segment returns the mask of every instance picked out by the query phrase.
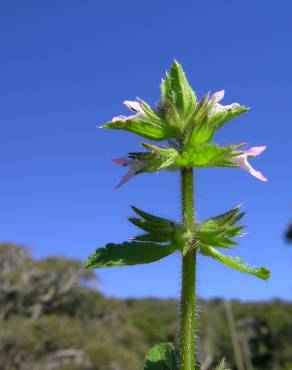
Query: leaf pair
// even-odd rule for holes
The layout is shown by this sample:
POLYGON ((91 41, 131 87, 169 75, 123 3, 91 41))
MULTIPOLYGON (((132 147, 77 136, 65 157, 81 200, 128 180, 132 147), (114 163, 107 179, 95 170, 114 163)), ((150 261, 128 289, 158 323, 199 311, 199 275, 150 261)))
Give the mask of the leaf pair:
POLYGON ((150 173, 162 170, 176 171, 186 167, 197 167, 201 168, 206 167, 238 167, 236 164, 232 163, 232 158, 244 153, 238 150, 245 144, 243 144, 224 146, 218 146, 214 144, 201 144, 196 147, 188 147, 182 150, 181 148, 159 146, 146 143, 142 143, 142 146, 148 150, 147 152, 143 152, 129 153, 128 156, 132 161, 138 161, 141 165, 135 174, 142 173, 150 173))
POLYGON ((85 266, 87 268, 95 268, 115 266, 127 266, 139 264, 145 264, 154 262, 168 256, 183 247, 183 230, 181 226, 169 220, 149 214, 135 207, 131 207, 139 217, 130 217, 129 221, 144 231, 144 234, 135 237, 133 241, 116 244, 111 243, 102 248, 97 249, 89 258, 85 266))
POLYGON ((106 245, 105 248, 99 248, 89 257, 85 267, 88 268, 95 268, 117 266, 127 266, 151 263, 159 260, 177 251, 183 254, 187 252, 191 248, 197 249, 202 255, 210 257, 236 270, 254 275, 265 280, 269 277, 269 271, 263 267, 251 267, 238 257, 226 256, 217 250, 221 248, 226 249, 238 244, 232 239, 242 236, 242 227, 235 224, 243 217, 244 213, 239 212, 241 207, 237 206, 230 211, 196 224, 194 228, 196 234, 192 235, 186 231, 182 225, 166 219, 145 212, 135 207, 131 207, 139 217, 130 217, 129 219, 133 224, 142 229, 144 233, 133 238, 133 241, 116 244, 112 243, 106 245))

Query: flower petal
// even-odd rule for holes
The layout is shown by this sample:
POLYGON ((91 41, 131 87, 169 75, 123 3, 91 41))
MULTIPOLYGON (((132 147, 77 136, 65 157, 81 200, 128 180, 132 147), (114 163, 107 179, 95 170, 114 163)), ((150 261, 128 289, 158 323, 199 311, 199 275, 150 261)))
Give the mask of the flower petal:
MULTIPOLYGON (((245 170, 253 176, 262 181, 266 182, 268 181, 267 179, 260 171, 256 170, 249 164, 248 159, 249 156, 255 156, 253 155, 249 155, 249 151, 246 152, 246 153, 236 156, 230 159, 230 161, 245 170)), ((262 149, 261 152, 264 150, 266 149, 262 149)), ((250 149, 254 149, 256 148, 252 148, 250 149)))
POLYGON ((140 103, 136 101, 126 101, 128 100, 124 101, 123 103, 128 109, 133 111, 134 112, 139 113, 143 113, 143 111, 142 107, 140 103))
POLYGON ((213 115, 214 114, 223 110, 226 110, 231 109, 235 107, 239 107, 240 105, 237 103, 233 103, 225 106, 218 103, 220 101, 224 98, 225 93, 224 89, 213 94, 212 98, 215 102, 215 104, 212 110, 213 115))
POLYGON ((118 188, 127 182, 141 169, 146 165, 141 161, 136 159, 118 158, 117 159, 113 159, 112 162, 116 164, 124 167, 129 166, 129 168, 128 172, 124 175, 120 181, 115 187, 116 190, 118 188))
POLYGON ((135 115, 126 116, 122 115, 116 116, 112 118, 112 122, 121 121, 133 120, 136 119, 145 118, 146 116, 144 112, 141 104, 137 101, 127 101, 127 100, 122 103, 128 108, 128 109, 136 113, 135 115))
POLYGON ((128 166, 131 161, 132 160, 130 160, 126 158, 115 158, 117 159, 112 159, 112 161, 113 163, 124 167, 124 166, 128 166))
POLYGON ((258 147, 253 147, 249 149, 246 153, 247 153, 248 157, 255 157, 259 155, 265 150, 266 150, 267 147, 265 146, 262 146, 258 147))
POLYGON ((220 91, 219 91, 213 94, 212 98, 214 99, 216 103, 217 103, 223 99, 225 94, 225 92, 226 91, 222 90, 220 91))

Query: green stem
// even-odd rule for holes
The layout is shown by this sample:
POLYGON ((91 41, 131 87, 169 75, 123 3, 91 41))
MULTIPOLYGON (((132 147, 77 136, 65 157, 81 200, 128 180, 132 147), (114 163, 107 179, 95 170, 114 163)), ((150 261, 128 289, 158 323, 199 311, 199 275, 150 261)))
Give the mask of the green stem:
MULTIPOLYGON (((180 333, 181 355, 181 370, 195 370, 196 363, 195 342, 195 329, 196 319, 195 315, 196 301, 195 288, 196 260, 196 253, 193 248, 189 248, 189 251, 184 254, 182 258, 182 280, 181 303, 181 326, 180 333)), ((182 205, 182 215, 183 223, 187 230, 193 234, 195 217, 194 219, 194 201, 193 178, 193 168, 186 168, 181 171, 181 183, 182 205)))

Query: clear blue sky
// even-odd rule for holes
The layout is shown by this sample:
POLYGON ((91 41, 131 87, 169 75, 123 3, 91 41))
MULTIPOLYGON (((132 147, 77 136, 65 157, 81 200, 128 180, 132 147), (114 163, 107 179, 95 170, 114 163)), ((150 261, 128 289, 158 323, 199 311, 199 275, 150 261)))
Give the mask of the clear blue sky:
MULTIPOLYGON (((196 175, 196 209, 199 218, 219 213, 241 202, 248 213, 245 222, 249 232, 235 252, 254 265, 264 265, 272 270, 272 278, 267 283, 236 272, 206 258, 200 258, 198 292, 203 297, 223 296, 247 299, 292 298, 292 249, 283 242, 283 233, 292 215, 292 179, 291 175, 292 141, 291 50, 292 26, 291 20, 292 4, 289 0, 279 2, 259 0, 189 1, 95 1, 91 0, 33 1, 1 1, 0 10, 1 69, 0 110, 1 144, 0 151, 1 188, 0 193, 0 240, 24 244, 31 247, 36 257, 55 255, 84 259, 96 248, 110 241, 122 241, 135 234, 136 230, 125 218, 131 214, 129 204, 176 219, 180 216, 178 175, 169 173, 137 176, 122 188, 113 190, 124 171, 109 160, 137 149, 140 138, 128 133, 97 129, 96 125, 104 123, 115 115, 127 113, 121 101, 139 96, 153 105, 158 100, 160 80, 175 56, 183 65, 192 85, 199 95, 209 91, 226 90, 224 104, 238 102, 252 107, 251 111, 224 127, 216 139, 219 144, 247 142, 251 145, 267 145, 269 149, 253 162, 269 178, 269 183, 260 182, 242 170, 212 169, 198 171, 196 175)), ((131 296, 179 297, 180 268, 178 256, 174 256, 154 264, 128 268, 100 269, 99 274, 103 282, 102 289, 106 294, 122 297, 131 296)))

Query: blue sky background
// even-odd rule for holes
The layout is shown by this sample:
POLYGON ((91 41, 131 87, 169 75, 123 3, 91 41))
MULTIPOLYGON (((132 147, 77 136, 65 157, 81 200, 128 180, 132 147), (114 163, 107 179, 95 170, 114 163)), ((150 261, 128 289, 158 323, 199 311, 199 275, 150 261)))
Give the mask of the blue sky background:
MULTIPOLYGON (((262 183, 241 170, 225 169, 199 170, 196 174, 196 210, 199 218, 217 214, 241 202, 248 213, 245 221, 249 232, 235 252, 253 264, 267 266, 273 271, 270 281, 264 282, 229 269, 207 258, 199 258, 198 292, 203 297, 225 296, 251 300, 268 299, 274 297, 292 299, 292 248, 284 244, 283 233, 292 215, 292 182, 291 169, 292 147, 291 47, 292 29, 291 17, 292 5, 289 0, 279 2, 259 0, 189 1, 99 1, 87 0, 37 1, 1 1, 0 14, 1 69, 0 110, 1 144, 0 151, 1 188, 0 195, 0 240, 24 244, 31 247, 35 256, 59 255, 83 260, 96 248, 109 241, 120 242, 134 235, 137 230, 125 219, 131 214, 129 204, 179 220, 179 175, 167 173, 137 176, 122 188, 113 190, 125 170, 110 163, 110 159, 138 149, 140 138, 129 133, 97 129, 96 125, 108 121, 112 116, 126 113, 122 100, 140 97, 152 104, 158 101, 160 80, 175 57, 182 63, 193 87, 199 96, 209 91, 226 90, 224 104, 238 102, 252 107, 251 111, 226 125, 216 137, 219 144, 247 142, 251 145, 267 145, 269 149, 253 162, 269 178, 269 183, 262 183)), ((98 272, 103 282, 102 289, 106 294, 120 297, 133 296, 179 297, 180 263, 178 256, 173 256, 155 264, 137 267, 105 269, 98 272)))

